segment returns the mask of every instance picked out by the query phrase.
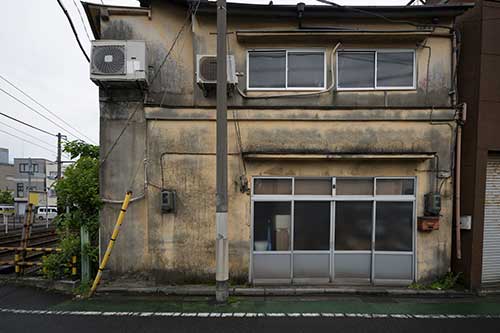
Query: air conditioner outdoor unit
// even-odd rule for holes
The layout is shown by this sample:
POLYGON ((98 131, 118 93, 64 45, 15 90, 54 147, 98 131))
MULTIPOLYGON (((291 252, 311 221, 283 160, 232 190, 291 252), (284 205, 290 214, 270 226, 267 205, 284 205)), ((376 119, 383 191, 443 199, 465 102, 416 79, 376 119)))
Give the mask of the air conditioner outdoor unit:
MULTIPOLYGON (((196 72, 196 80, 198 85, 203 89, 205 93, 211 88, 215 88, 217 81, 217 57, 214 55, 197 55, 196 72)), ((236 73, 235 60, 234 55, 227 55, 227 81, 228 85, 232 86, 236 85, 238 81, 236 73)))
POLYGON ((100 86, 111 86, 124 87, 137 86, 143 89, 148 86, 146 56, 146 46, 144 41, 134 40, 98 40, 92 42, 91 50, 90 77, 93 82, 100 86))

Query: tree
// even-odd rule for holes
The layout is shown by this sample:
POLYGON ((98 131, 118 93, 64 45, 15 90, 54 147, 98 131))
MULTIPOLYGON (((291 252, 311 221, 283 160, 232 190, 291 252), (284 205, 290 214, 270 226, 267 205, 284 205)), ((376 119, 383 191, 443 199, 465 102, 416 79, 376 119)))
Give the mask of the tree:
POLYGON ((64 151, 70 154, 72 159, 78 159, 75 163, 67 168, 63 178, 57 181, 55 185, 59 206, 64 208, 65 213, 59 215, 56 220, 58 232, 61 239, 62 252, 49 255, 44 263, 47 270, 46 275, 50 278, 60 278, 69 273, 69 269, 64 264, 69 262, 72 256, 80 257, 80 227, 85 227, 90 233, 90 246, 83 249, 89 256, 91 260, 91 269, 96 270, 98 263, 98 231, 99 227, 98 216, 102 204, 99 194, 99 147, 80 141, 72 141, 65 144, 64 151))
POLYGON ((5 204, 10 205, 14 203, 14 199, 12 194, 10 191, 6 190, 0 190, 0 204, 5 204))

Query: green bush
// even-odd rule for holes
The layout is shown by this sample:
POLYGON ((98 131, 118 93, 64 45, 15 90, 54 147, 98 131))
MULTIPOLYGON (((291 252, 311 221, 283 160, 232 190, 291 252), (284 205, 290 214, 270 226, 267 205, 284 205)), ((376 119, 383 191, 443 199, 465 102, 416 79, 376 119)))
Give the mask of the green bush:
POLYGON ((81 227, 85 227, 89 231, 90 243, 83 248, 84 254, 89 254, 91 266, 91 272, 97 270, 98 262, 98 249, 99 211, 102 205, 99 195, 99 172, 98 147, 79 141, 73 141, 65 144, 64 151, 70 153, 73 159, 78 158, 76 162, 67 168, 63 178, 57 181, 55 187, 58 198, 59 209, 66 212, 56 218, 57 231, 61 240, 60 246, 63 252, 50 254, 44 261, 44 275, 51 279, 59 279, 70 276, 71 270, 69 264, 72 256, 77 256, 78 264, 81 255, 80 234, 81 227))

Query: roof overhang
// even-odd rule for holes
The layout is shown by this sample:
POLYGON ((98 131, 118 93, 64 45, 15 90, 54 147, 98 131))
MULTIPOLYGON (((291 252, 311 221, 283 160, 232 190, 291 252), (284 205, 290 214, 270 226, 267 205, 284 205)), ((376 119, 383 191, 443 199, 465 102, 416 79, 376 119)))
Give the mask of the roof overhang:
MULTIPOLYGON (((338 6, 338 7, 327 5, 305 5, 304 18, 314 17, 333 18, 374 18, 370 13, 381 15, 390 18, 412 18, 454 17, 460 15, 470 8, 474 7, 474 4, 468 3, 455 3, 451 4, 439 4, 420 6, 338 6), (358 9, 366 12, 364 13, 357 11, 358 9)), ((233 16, 256 16, 263 17, 268 16, 297 18, 297 5, 279 5, 275 4, 271 5, 263 4, 239 3, 228 2, 227 7, 228 15, 233 16)), ((217 6, 215 1, 200 0, 200 4, 198 9, 198 13, 216 13, 217 6)), ((162 1, 189 6, 198 3, 198 0, 164 0, 162 1)), ((141 6, 146 7, 151 6, 151 0, 140 0, 141 6)), ((297 0, 298 3, 302 1, 297 0)))

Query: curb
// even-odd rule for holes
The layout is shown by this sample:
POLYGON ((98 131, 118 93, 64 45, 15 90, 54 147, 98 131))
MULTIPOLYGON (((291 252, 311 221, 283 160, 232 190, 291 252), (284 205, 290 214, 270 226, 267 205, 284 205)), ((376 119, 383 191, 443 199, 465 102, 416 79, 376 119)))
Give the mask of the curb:
POLYGON ((10 284, 20 286, 26 286, 33 287, 41 289, 50 290, 60 292, 66 294, 73 295, 74 288, 77 288, 80 283, 80 280, 71 281, 73 280, 49 280, 41 278, 33 277, 19 277, 15 278, 9 277, 0 277, 0 284, 10 284))
MULTIPOLYGON (((444 290, 428 290, 396 289, 386 288, 382 289, 366 288, 340 287, 329 287, 325 288, 309 287, 231 287, 228 292, 232 296, 263 297, 268 296, 344 296, 350 295, 355 296, 377 296, 400 297, 422 297, 445 298, 462 298, 476 296, 478 295, 470 291, 444 290)), ((103 286, 98 289, 97 293, 101 295, 112 294, 136 296, 141 295, 187 296, 213 296, 215 293, 215 287, 196 286, 185 287, 179 286, 151 287, 138 287, 134 288, 126 287, 119 287, 103 286)))

